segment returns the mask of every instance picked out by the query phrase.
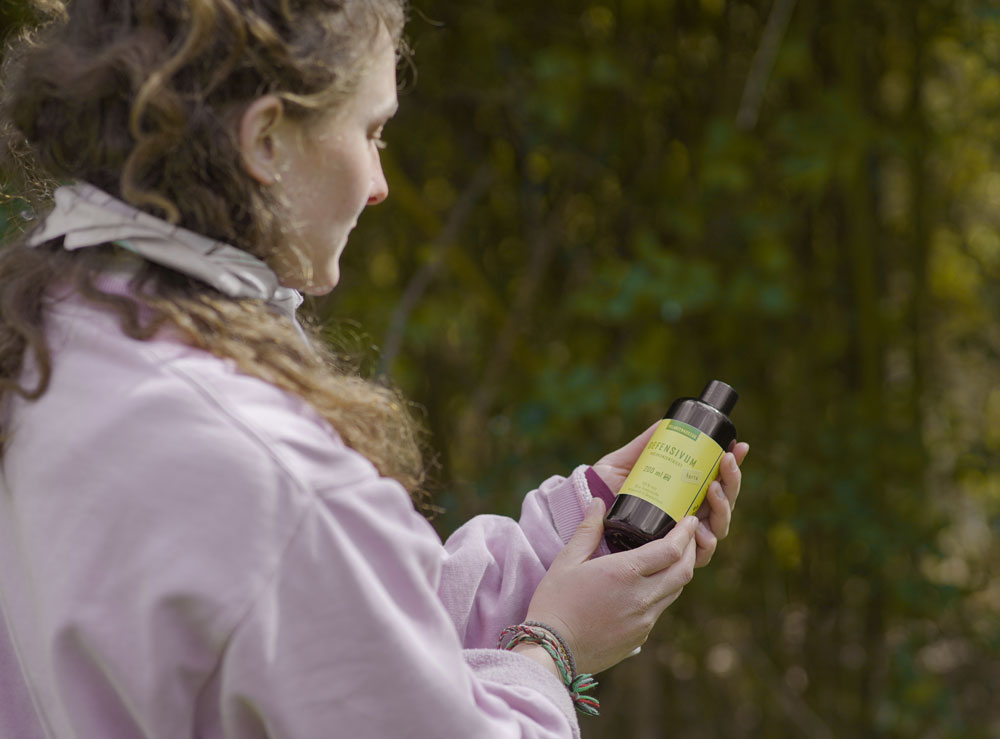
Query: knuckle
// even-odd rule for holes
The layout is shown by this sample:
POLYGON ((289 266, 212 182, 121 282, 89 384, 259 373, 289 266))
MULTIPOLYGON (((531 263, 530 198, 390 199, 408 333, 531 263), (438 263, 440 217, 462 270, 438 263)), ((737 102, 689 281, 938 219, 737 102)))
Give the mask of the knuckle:
POLYGON ((641 567, 639 561, 635 559, 629 559, 625 564, 623 571, 624 579, 628 582, 634 582, 641 579, 643 576, 641 567))
POLYGON ((678 542, 671 541, 664 549, 664 555, 666 560, 671 563, 679 560, 683 554, 683 549, 678 542))
POLYGON ((694 570, 693 563, 688 563, 683 566, 681 572, 681 579, 684 584, 690 583, 694 576, 694 570))
POLYGON ((643 576, 638 562, 632 558, 626 561, 622 561, 619 566, 616 579, 623 584, 627 585, 631 585, 640 580, 643 576))
POLYGON ((641 597, 635 602, 634 607, 637 614, 639 623, 643 625, 650 621, 651 619, 655 621, 655 604, 653 599, 649 597, 641 597))
POLYGON ((728 534, 730 523, 728 517, 721 520, 713 527, 712 534, 713 543, 725 538, 728 534))
POLYGON ((623 624, 631 624, 630 629, 640 628, 648 617, 650 609, 650 602, 644 597, 634 595, 625 598, 620 601, 619 615, 622 620, 623 624))
POLYGON ((632 623, 630 630, 644 634, 648 633, 655 624, 662 609, 658 608, 651 600, 644 599, 641 609, 634 613, 631 619, 632 623))

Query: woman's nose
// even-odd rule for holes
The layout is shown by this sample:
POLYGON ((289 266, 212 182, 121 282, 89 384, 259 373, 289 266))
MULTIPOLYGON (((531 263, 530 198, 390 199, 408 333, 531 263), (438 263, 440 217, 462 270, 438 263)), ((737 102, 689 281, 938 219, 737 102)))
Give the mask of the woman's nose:
POLYGON ((388 185, 380 162, 378 162, 373 176, 370 193, 367 203, 369 205, 375 205, 384 201, 388 195, 388 185))

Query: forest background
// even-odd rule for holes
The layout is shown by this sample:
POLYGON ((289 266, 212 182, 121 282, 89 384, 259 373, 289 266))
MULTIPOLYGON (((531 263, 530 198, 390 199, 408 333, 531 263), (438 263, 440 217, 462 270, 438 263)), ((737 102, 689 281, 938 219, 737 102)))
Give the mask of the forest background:
MULTIPOLYGON (((365 371, 392 379, 419 405, 438 456, 434 483, 442 535, 477 512, 517 513, 520 496, 548 474, 564 473, 626 442, 660 416, 674 397, 695 394, 711 378, 725 379, 742 394, 732 418, 751 447, 731 535, 664 616, 640 654, 601 676, 602 717, 583 720, 585 737, 1000 737, 1000 706, 991 693, 1000 680, 1000 232, 1000 10, 988 0, 551 0, 414 0, 408 32, 416 68, 402 74, 401 110, 385 133, 390 200, 364 216, 344 257, 342 286, 311 308, 331 326, 331 339, 363 356, 365 371)), ((0 0, 0 30, 7 36, 29 18, 25 0, 0 0)), ((24 206, 5 185, 0 227, 24 206)))

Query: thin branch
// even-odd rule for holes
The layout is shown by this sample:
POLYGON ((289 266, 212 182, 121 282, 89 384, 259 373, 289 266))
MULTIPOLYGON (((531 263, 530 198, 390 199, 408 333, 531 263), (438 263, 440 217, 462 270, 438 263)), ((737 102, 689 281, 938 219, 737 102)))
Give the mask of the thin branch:
POLYGON ((797 0, 775 0, 770 13, 759 45, 751 65, 736 120, 737 127, 746 131, 752 130, 757 123, 765 89, 777 55, 795 6, 797 0))
POLYGON ((382 377, 389 374, 393 363, 400 350, 409 317, 441 268, 448 250, 456 241, 459 233, 477 201, 484 195, 493 179, 493 174, 489 165, 481 165, 456 202, 432 247, 433 255, 412 277, 393 312, 384 342, 377 374, 382 377))
POLYGON ((459 427, 464 430, 479 428, 482 419, 490 409, 511 361, 517 341, 542 285, 544 275, 555 252, 556 242, 553 232, 559 217, 554 211, 544 224, 535 230, 529 263, 503 327, 496 341, 484 375, 459 427))
POLYGON ((767 684, 773 696, 790 721, 806 736, 816 739, 834 739, 836 734, 823 718, 810 707, 807 702, 789 688, 768 655, 760 648, 751 644, 745 643, 740 645, 739 652, 750 664, 757 677, 767 684))

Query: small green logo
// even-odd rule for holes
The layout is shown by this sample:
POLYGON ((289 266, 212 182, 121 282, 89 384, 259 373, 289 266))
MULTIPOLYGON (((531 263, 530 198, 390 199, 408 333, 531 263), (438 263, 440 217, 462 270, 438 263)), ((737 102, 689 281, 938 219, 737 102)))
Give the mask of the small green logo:
POLYGON ((694 441, 697 441, 701 434, 699 430, 689 425, 672 419, 668 426, 668 430, 676 432, 689 438, 694 441))

